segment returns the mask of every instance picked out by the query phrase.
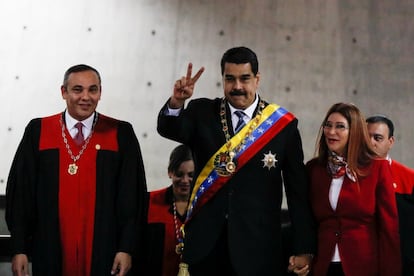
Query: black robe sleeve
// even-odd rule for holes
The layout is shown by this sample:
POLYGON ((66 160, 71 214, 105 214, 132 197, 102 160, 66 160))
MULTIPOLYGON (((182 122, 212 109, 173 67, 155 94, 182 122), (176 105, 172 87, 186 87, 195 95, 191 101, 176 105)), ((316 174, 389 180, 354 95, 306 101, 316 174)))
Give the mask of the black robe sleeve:
POLYGON ((26 128, 22 139, 15 154, 10 171, 7 183, 6 192, 6 212, 5 216, 7 225, 11 235, 11 251, 12 255, 21 253, 26 254, 30 253, 30 247, 35 221, 34 185, 32 180, 37 178, 36 162, 38 154, 38 148, 40 133, 40 119, 35 119, 30 122, 26 128))

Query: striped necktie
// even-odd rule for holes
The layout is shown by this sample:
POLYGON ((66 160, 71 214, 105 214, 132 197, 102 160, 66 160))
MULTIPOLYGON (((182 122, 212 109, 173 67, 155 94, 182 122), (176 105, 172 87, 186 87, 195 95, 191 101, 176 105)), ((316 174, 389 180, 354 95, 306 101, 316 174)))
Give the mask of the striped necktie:
POLYGON ((239 119, 235 128, 235 134, 239 132, 246 124, 246 123, 243 118, 246 114, 242 111, 237 110, 237 111, 233 112, 238 116, 239 119))
POLYGON ((74 140, 77 145, 79 146, 84 142, 84 138, 82 130, 83 124, 80 122, 79 122, 75 124, 75 128, 76 127, 78 131, 76 135, 74 136, 74 140))

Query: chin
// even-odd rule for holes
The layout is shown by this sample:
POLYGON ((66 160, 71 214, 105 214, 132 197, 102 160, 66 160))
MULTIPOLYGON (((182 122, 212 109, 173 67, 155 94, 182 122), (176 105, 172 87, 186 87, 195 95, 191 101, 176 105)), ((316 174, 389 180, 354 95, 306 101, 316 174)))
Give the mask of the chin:
POLYGON ((231 103, 233 107, 237 108, 235 109, 239 109, 243 110, 247 108, 247 105, 244 103, 232 102, 234 103, 231 103))

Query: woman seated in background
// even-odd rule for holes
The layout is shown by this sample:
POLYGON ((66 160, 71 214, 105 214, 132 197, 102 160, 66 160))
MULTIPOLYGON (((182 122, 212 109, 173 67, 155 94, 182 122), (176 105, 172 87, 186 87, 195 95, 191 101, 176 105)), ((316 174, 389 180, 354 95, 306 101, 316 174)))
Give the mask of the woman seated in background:
POLYGON ((323 121, 319 132, 316 150, 316 157, 307 163, 307 168, 310 181, 310 199, 318 229, 318 250, 314 260, 312 270, 312 275, 343 275, 350 276, 385 275, 394 276, 401 275, 401 264, 397 210, 393 188, 393 182, 388 161, 378 158, 371 146, 365 120, 359 109, 354 104, 336 103, 329 109, 323 121))

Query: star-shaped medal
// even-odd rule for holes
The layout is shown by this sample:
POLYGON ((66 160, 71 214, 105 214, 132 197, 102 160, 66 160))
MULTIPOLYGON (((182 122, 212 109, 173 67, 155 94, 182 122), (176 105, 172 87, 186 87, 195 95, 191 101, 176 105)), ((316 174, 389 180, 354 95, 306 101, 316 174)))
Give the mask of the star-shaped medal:
POLYGON ((264 158, 262 160, 264 164, 263 163, 263 168, 266 167, 267 167, 269 171, 272 167, 276 167, 276 162, 278 162, 277 158, 276 160, 276 155, 271 153, 271 151, 270 151, 266 154, 264 154, 264 158))

